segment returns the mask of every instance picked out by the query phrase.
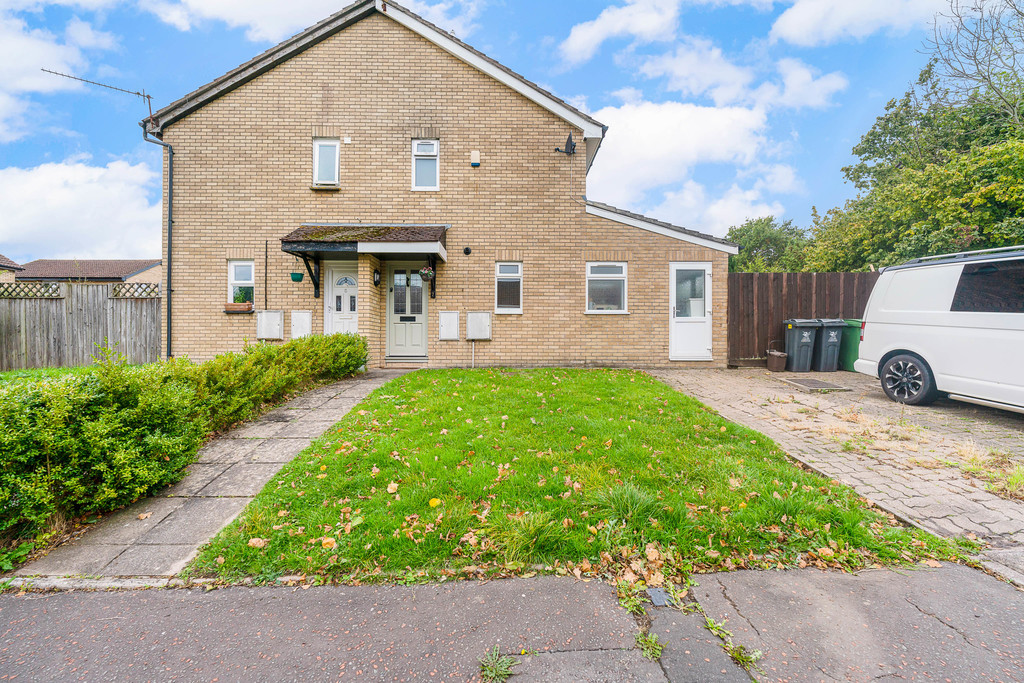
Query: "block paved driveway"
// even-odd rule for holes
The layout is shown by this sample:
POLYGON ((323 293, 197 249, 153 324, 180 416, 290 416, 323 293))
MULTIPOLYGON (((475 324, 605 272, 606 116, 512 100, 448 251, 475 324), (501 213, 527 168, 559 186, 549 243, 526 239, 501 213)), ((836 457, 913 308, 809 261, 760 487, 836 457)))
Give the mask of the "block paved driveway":
POLYGON ((899 517, 940 536, 974 535, 991 546, 982 556, 987 566, 1024 587, 1024 501, 1003 499, 988 490, 984 483, 947 464, 967 456, 997 451, 1024 466, 1024 415, 945 400, 926 407, 905 406, 888 401, 877 380, 857 373, 770 373, 762 367, 721 370, 672 370, 651 372, 655 376, 717 410, 723 417, 764 433, 794 458, 854 488, 862 496, 899 517), (802 377, 827 381, 851 390, 824 394, 802 392, 780 379, 802 377))
POLYGON ((185 478, 165 491, 104 518, 79 538, 18 569, 16 577, 136 577, 145 585, 162 585, 184 568, 202 545, 232 521, 284 464, 310 445, 311 441, 328 430, 368 394, 403 372, 375 370, 310 391, 213 441, 201 449, 185 478))

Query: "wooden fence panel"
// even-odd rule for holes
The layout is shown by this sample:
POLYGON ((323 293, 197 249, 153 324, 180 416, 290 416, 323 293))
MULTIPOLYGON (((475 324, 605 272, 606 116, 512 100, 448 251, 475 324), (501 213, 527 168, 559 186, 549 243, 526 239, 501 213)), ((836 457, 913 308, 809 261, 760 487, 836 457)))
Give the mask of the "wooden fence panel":
POLYGON ((161 302, 156 287, 135 289, 105 284, 65 283, 40 293, 39 289, 17 283, 0 288, 0 371, 40 367, 67 367, 90 364, 102 344, 114 345, 132 363, 154 362, 159 358, 161 302))
POLYGON ((729 273, 728 280, 729 361, 733 363, 764 359, 770 341, 784 339, 784 320, 792 318, 862 318, 872 287, 880 274, 876 272, 863 273, 729 273))

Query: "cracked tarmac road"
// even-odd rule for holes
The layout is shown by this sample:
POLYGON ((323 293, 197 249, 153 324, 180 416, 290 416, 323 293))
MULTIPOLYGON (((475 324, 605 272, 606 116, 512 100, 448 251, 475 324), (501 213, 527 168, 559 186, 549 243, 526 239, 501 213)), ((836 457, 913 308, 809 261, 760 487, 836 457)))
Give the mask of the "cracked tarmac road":
MULTIPOLYGON (((652 629, 666 646, 660 662, 646 661, 634 646, 635 620, 616 603, 614 588, 604 583, 548 576, 526 579, 413 586, 251 587, 122 591, 0 594, 0 680, 66 681, 151 680, 290 681, 313 680, 478 680, 478 658, 495 645, 518 659, 515 681, 726 683, 750 681, 751 677, 728 658, 719 641, 704 628, 704 616, 671 608, 649 608, 652 629)), ((979 571, 952 564, 939 569, 866 571, 856 575, 815 570, 749 571, 696 576, 699 585, 691 590, 707 616, 725 624, 735 643, 765 652, 758 681, 864 681, 883 679, 966 681, 1024 681, 1024 593, 979 571)))

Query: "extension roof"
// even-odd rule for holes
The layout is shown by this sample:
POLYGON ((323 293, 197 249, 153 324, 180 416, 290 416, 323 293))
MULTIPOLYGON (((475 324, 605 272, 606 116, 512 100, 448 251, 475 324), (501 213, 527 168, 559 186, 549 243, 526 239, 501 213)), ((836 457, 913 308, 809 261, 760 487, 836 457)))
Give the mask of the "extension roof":
POLYGON ((19 271, 23 270, 23 268, 13 261, 2 254, 0 254, 0 270, 19 271))
POLYGON ((596 153, 607 127, 561 99, 416 14, 389 0, 359 0, 347 7, 266 51, 222 76, 155 112, 152 119, 144 119, 141 123, 148 132, 160 137, 164 128, 196 111, 210 102, 252 80, 357 22, 376 13, 382 14, 421 36, 462 61, 497 80, 581 130, 587 143, 588 169, 596 153))
POLYGON ((139 260, 67 260, 39 259, 25 264, 17 275, 19 281, 89 280, 96 281, 121 281, 159 265, 162 261, 153 259, 139 260))
POLYGON ((739 253, 739 247, 736 243, 704 233, 672 224, 602 203, 586 199, 587 214, 595 215, 624 224, 630 225, 668 236, 686 240, 707 247, 732 254, 739 253))

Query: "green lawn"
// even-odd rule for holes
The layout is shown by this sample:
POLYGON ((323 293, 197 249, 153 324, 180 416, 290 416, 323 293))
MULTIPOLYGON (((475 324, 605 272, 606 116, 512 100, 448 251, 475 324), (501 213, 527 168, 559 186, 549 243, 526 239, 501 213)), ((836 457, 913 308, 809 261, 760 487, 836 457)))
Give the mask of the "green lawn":
POLYGON ((66 368, 40 368, 15 370, 0 372, 0 383, 23 380, 32 381, 53 378, 63 376, 69 374, 84 374, 93 371, 94 365, 93 365, 66 368))
POLYGON ((240 516, 202 551, 189 572, 235 579, 246 576, 268 579, 284 573, 311 573, 353 579, 523 573, 540 564, 560 573, 608 571, 628 580, 678 578, 690 571, 811 564, 846 568, 959 557, 960 547, 926 534, 901 528, 860 501, 852 490, 797 468, 765 436, 723 420, 703 405, 640 372, 600 370, 505 370, 420 371, 397 379, 378 390, 278 474, 240 516))

